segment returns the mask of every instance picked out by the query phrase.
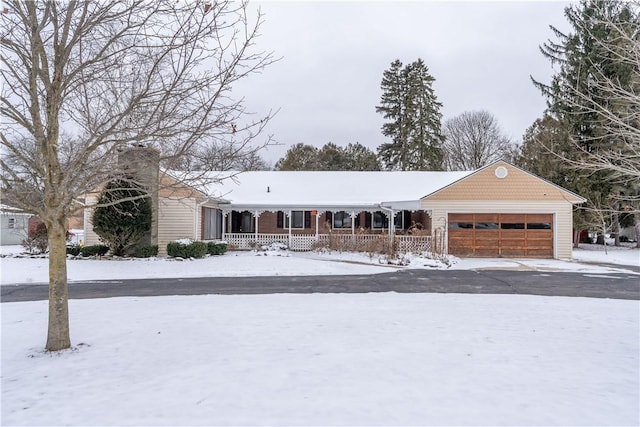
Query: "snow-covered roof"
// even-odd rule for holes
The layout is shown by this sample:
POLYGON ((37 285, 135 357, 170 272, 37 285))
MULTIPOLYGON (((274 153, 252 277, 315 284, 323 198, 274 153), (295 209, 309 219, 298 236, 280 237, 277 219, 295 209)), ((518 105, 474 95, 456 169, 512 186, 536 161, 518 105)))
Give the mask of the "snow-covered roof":
POLYGON ((331 206, 376 206, 380 204, 399 209, 416 207, 422 197, 469 175, 472 171, 456 172, 436 172, 432 171, 422 172, 399 172, 307 171, 254 171, 241 173, 219 172, 211 172, 210 175, 227 176, 234 176, 206 186, 206 192, 209 196, 226 200, 233 205, 238 206, 326 207, 331 206))

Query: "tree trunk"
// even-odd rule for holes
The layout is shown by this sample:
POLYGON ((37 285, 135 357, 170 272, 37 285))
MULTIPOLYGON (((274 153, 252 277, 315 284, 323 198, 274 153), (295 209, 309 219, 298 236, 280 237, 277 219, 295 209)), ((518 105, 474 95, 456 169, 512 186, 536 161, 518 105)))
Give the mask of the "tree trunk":
POLYGON ((620 244, 620 230, 619 215, 617 212, 612 215, 612 237, 614 237, 614 246, 618 247, 622 246, 620 244))
POLYGON ((69 318, 68 307, 68 294, 66 260, 66 229, 64 219, 59 219, 52 221, 47 221, 47 225, 49 245, 49 316, 48 331, 46 347, 46 351, 56 351, 70 348, 69 318))
POLYGON ((635 228, 634 226, 635 230, 636 236, 635 235, 636 243, 636 248, 640 249, 640 219, 639 217, 636 221, 635 228))
POLYGON ((579 247, 579 243, 581 231, 577 229, 574 229, 573 232, 573 247, 574 249, 579 247))

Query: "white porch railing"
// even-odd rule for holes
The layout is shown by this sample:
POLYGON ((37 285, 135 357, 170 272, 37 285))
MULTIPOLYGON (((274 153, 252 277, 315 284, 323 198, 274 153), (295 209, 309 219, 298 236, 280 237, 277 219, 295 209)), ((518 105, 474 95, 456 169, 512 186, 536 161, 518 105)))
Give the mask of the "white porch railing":
MULTIPOLYGON (((391 248, 389 238, 386 234, 297 234, 233 233, 228 233, 223 236, 232 248, 240 250, 248 250, 260 246, 279 242, 285 244, 291 251, 309 251, 313 249, 314 245, 323 246, 338 250, 366 252, 387 252, 391 248)), ((431 236, 418 236, 396 235, 394 239, 395 249, 402 252, 432 252, 431 236)))

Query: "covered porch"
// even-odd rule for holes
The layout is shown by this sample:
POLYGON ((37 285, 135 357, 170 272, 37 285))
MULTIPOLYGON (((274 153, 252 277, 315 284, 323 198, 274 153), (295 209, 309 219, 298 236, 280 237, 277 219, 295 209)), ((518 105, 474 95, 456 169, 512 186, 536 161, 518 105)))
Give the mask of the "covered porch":
POLYGON ((231 247, 242 250, 247 250, 260 246, 275 243, 283 243, 292 251, 307 251, 319 248, 326 248, 359 251, 375 252, 381 249, 391 249, 395 251, 417 252, 432 251, 431 220, 429 211, 417 209, 413 206, 287 206, 254 207, 256 206, 219 205, 220 238, 228 242, 231 247))

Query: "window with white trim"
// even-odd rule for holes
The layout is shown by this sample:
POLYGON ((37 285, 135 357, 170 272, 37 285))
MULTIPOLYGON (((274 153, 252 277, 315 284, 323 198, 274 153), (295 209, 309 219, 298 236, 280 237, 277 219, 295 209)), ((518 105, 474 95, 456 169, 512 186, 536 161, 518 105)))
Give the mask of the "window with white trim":
MULTIPOLYGON (((291 229, 304 229, 304 211, 291 211, 291 229)), ((284 217, 284 228, 289 228, 289 216, 287 211, 284 217)))
POLYGON ((388 228, 388 220, 387 216, 384 212, 380 211, 373 212, 372 227, 373 229, 377 229, 388 228))
POLYGON ((351 228, 352 224, 352 218, 350 213, 344 211, 340 211, 333 214, 333 228, 351 228))

